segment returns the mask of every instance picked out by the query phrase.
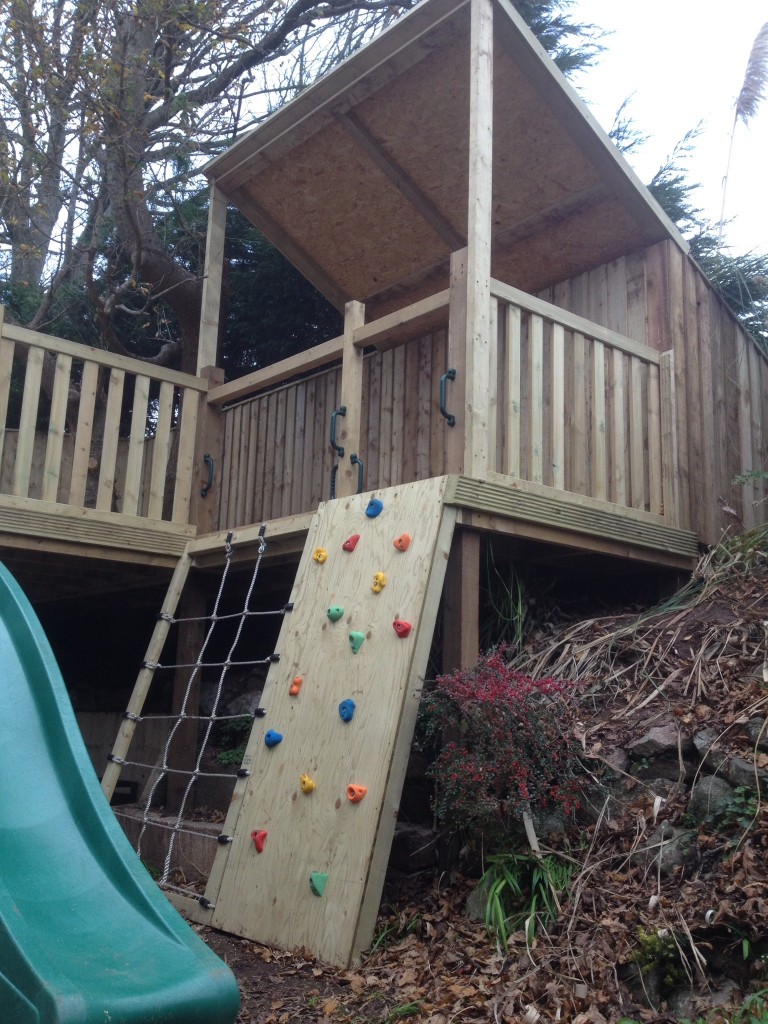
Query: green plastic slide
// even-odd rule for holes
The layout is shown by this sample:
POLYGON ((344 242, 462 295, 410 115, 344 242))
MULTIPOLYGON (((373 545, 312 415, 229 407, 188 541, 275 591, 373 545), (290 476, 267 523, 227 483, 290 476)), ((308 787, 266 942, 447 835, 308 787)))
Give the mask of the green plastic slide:
POLYGON ((61 674, 39 621, 13 576, 0 564, 0 938, 0 1024, 233 1024, 237 1014, 240 996, 233 974, 186 924, 149 877, 120 828, 102 792, 83 743, 61 674))

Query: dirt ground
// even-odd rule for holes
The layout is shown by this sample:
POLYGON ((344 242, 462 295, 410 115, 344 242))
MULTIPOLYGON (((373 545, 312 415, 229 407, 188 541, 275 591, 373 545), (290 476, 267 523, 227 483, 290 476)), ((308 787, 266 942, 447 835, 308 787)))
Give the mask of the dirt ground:
POLYGON ((580 678, 586 687, 574 728, 589 775, 654 725, 677 722, 683 736, 715 736, 719 764, 732 757, 747 768, 748 778, 736 788, 733 806, 717 819, 691 820, 687 813, 690 782, 675 756, 665 801, 653 796, 663 782, 620 770, 623 794, 614 811, 572 823, 563 836, 541 834, 542 846, 573 864, 572 880, 558 919, 528 944, 522 931, 511 936, 508 949, 499 949, 465 913, 467 897, 476 879, 438 870, 388 879, 372 946, 357 967, 340 970, 301 952, 284 952, 198 926, 200 935, 233 969, 243 994, 238 1024, 389 1024, 410 1019, 429 1024, 558 1024, 616 1024, 623 1017, 646 1024, 671 1024, 682 1019, 717 1024, 768 1020, 768 803, 764 800, 768 767, 768 535, 767 527, 704 560, 688 588, 655 612, 561 624, 533 638, 524 670, 538 677, 580 678), (664 875, 633 854, 657 828, 686 828, 691 846, 681 862, 664 875), (647 991, 641 939, 676 968, 679 977, 651 996, 647 991), (760 992, 760 1014, 747 1014, 742 1007, 760 992))

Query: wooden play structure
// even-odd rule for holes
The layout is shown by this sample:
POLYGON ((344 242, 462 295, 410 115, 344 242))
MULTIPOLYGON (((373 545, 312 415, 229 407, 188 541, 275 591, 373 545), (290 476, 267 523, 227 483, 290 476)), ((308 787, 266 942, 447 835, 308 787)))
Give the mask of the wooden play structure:
POLYGON ((166 577, 182 561, 187 568, 215 566, 227 531, 243 561, 252 556, 265 522, 273 556, 298 563, 291 614, 280 633, 281 659, 267 679, 268 719, 256 721, 248 750, 253 775, 239 783, 227 823, 234 841, 220 851, 210 881, 216 906, 192 910, 198 919, 277 944, 308 946, 327 958, 346 963, 370 941, 426 656, 439 606, 444 620, 443 664, 468 664, 477 657, 481 538, 487 533, 514 538, 520 551, 566 560, 601 559, 619 575, 631 565, 689 572, 702 545, 716 543, 726 528, 748 528, 766 518, 768 363, 688 255, 687 245, 594 122, 507 0, 424 0, 415 9, 209 165, 211 200, 197 376, 184 375, 3 324, 0 336, 0 552, 21 579, 74 588, 72 565, 83 581, 109 567, 115 588, 166 577), (345 316, 342 336, 228 383, 217 366, 226 208, 236 205, 345 316), (345 798, 345 786, 360 783, 369 791, 357 805, 345 798), (335 710, 348 697, 360 710, 349 724, 335 710), (414 634, 402 640, 391 627, 395 618, 412 622, 414 634), (399 552, 391 542, 404 531, 413 537, 413 550, 399 552), (20 397, 17 429, 6 425, 14 394, 20 397), (283 744, 265 748, 266 729, 284 732, 283 744), (325 615, 331 604, 345 608, 339 629, 325 615), (366 639, 356 655, 348 650, 350 631, 366 639), (375 571, 388 577, 380 594, 370 591, 375 571), (382 500, 381 516, 365 517, 368 501, 382 500), (318 782, 311 794, 300 790, 301 773, 318 782), (355 532, 362 536, 354 553, 340 547, 355 532), (295 675, 306 679, 297 698, 288 693, 295 675), (268 833, 261 854, 252 831, 268 833), (311 557, 318 547, 329 553, 323 565, 311 557))

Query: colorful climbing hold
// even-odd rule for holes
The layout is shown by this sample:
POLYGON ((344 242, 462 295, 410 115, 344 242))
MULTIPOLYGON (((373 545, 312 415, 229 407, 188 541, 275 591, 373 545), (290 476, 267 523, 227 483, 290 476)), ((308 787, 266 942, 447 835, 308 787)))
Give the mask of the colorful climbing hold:
POLYGON ((354 714, 356 705, 354 700, 350 699, 345 699, 340 703, 338 708, 340 716, 343 722, 348 722, 352 721, 354 714))
POLYGON ((257 853, 263 853, 265 842, 268 834, 266 830, 253 830, 250 837, 253 839, 257 853))
POLYGON ((343 616, 344 612, 344 607, 337 605, 333 605, 328 608, 327 612, 327 616, 332 622, 336 622, 343 616))
POLYGON ((265 745, 269 748, 277 746, 283 739, 282 734, 270 728, 265 735, 264 739, 265 745))
POLYGON ((327 559, 328 555, 327 550, 322 548, 318 548, 314 550, 312 557, 315 562, 319 564, 323 564, 327 559))
POLYGON ((352 652, 354 654, 358 653, 365 639, 365 634, 357 631, 353 631, 349 633, 349 640, 352 652))
POLYGON ((396 619, 393 623, 393 627, 399 638, 406 638, 410 633, 412 629, 412 624, 403 620, 396 619))
POLYGON ((323 896, 328 880, 328 874, 321 872, 311 872, 309 881, 310 887, 313 894, 319 897, 323 896))
POLYGON ((384 506, 382 500, 375 498, 371 498, 365 510, 365 514, 370 518, 376 518, 382 511, 384 506))
POLYGON ((314 780, 307 774, 302 774, 300 777, 299 782, 303 793, 308 794, 315 790, 316 784, 314 780))
POLYGON ((382 572, 378 572, 374 574, 372 587, 371 588, 374 593, 378 594, 383 590, 387 583, 386 575, 382 572))
POLYGON ((411 543, 411 538, 408 533, 404 533, 393 540, 393 546, 398 550, 402 552, 406 551, 411 543))
POLYGON ((350 802, 354 803, 358 803, 363 800, 363 799, 367 793, 367 787, 359 785, 351 784, 347 786, 346 794, 350 802))
POLYGON ((360 534, 352 534, 342 545, 342 549, 347 552, 351 552, 354 551, 357 544, 360 539, 360 534))
POLYGON ((293 696, 297 696, 300 690, 303 683, 303 676, 295 676, 292 681, 291 685, 289 689, 289 695, 293 696))

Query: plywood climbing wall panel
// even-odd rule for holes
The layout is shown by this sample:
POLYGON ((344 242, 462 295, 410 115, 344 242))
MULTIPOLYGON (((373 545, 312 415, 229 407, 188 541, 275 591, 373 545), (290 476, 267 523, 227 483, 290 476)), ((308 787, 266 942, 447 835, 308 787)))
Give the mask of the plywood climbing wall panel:
POLYGON ((293 610, 285 617, 278 645, 280 661, 271 667, 262 700, 267 715, 256 719, 244 760, 252 775, 241 785, 224 830, 234 838, 219 854, 206 895, 215 905, 212 924, 227 931, 284 948, 306 947, 323 959, 345 965, 369 944, 373 931, 451 539, 455 512, 443 507, 444 477, 324 503, 313 519, 292 594, 293 610), (350 785, 366 791, 357 803, 347 796, 350 785), (385 585, 374 588, 376 573, 385 585))

